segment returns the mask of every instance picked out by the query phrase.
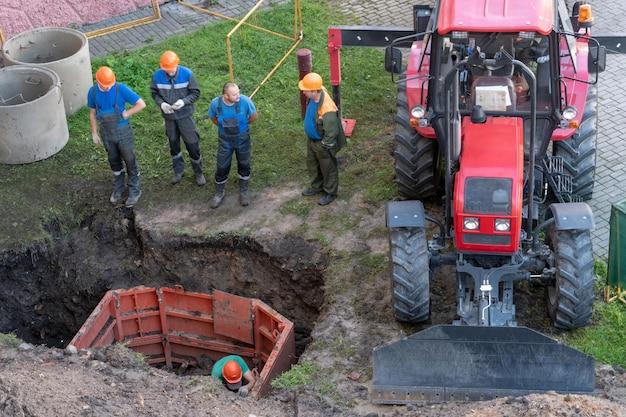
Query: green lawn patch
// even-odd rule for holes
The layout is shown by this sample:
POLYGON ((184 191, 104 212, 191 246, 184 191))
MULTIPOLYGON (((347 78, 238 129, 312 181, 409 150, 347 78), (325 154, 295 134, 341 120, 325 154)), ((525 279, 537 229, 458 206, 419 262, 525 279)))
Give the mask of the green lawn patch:
MULTIPOLYGON (((160 44, 96 59, 92 63, 93 72, 102 65, 113 67, 119 81, 127 84, 141 95, 149 107, 132 119, 144 192, 139 208, 148 211, 168 203, 209 203, 217 147, 216 128, 205 117, 211 99, 220 94, 222 86, 228 79, 225 37, 235 24, 226 21, 207 26, 191 34, 171 38, 160 44), (161 115, 149 94, 150 75, 157 69, 160 55, 166 49, 176 50, 183 64, 194 70, 203 94, 197 103, 195 116, 201 137, 201 148, 209 184, 199 189, 192 181, 187 157, 187 175, 182 183, 174 187, 170 185, 171 163, 161 115)), ((104 149, 95 147, 91 141, 87 109, 83 109, 69 118, 70 141, 62 151, 45 161, 19 166, 0 165, 0 192, 3 202, 0 206, 0 246, 10 246, 48 238, 44 223, 56 220, 65 224, 78 224, 90 207, 106 205, 111 189, 111 174, 104 149)), ((395 187, 389 179, 392 174, 387 145, 378 143, 370 150, 367 141, 391 129, 395 104, 395 87, 383 67, 383 55, 380 50, 361 48, 346 48, 342 53, 343 68, 342 101, 345 116, 358 119, 358 124, 350 144, 341 154, 347 162, 340 176, 341 194, 346 195, 356 190, 364 191, 370 200, 383 200, 395 192, 395 187), (386 158, 376 160, 371 151, 386 153, 386 158)), ((305 183, 308 179, 305 166, 306 143, 300 116, 296 55, 292 54, 274 76, 254 97, 261 118, 253 125, 253 167, 251 187, 256 190, 290 181, 305 183)), ((291 42, 243 27, 233 38, 235 74, 244 94, 249 94, 290 46, 291 42)), ((351 23, 325 2, 309 0, 303 2, 304 40, 299 47, 312 49, 314 70, 322 74, 328 86, 327 28, 331 24, 351 23)), ((289 4, 256 14, 251 22, 285 33, 293 32, 293 5, 289 4)), ((228 187, 237 187, 234 163, 228 187)))
MULTIPOLYGON (((565 338, 566 343, 575 347, 592 356, 599 362, 626 367, 626 306, 619 302, 615 302, 607 304, 601 301, 597 301, 594 306, 593 324, 588 327, 568 333, 565 338)), ((594 271, 596 275, 596 293, 602 295, 606 286, 607 270, 607 264, 601 260, 595 260, 594 271)))
POLYGON ((594 318, 594 324, 589 327, 571 332, 566 339, 567 343, 594 357, 596 360, 604 363, 626 367, 626 306, 618 302, 608 304, 602 303, 596 303, 594 318))
POLYGON ((291 389, 311 385, 314 377, 319 371, 317 366, 310 362, 305 362, 303 363, 294 365, 287 371, 282 374, 271 382, 272 388, 283 389, 291 389))
POLYGON ((5 347, 18 347, 22 342, 22 340, 12 333, 0 333, 0 346, 5 347))

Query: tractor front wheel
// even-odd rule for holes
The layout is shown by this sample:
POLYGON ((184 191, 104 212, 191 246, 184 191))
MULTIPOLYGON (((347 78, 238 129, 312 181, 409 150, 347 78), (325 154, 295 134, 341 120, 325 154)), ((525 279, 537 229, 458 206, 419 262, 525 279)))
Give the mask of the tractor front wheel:
POLYGON ((391 259, 393 270, 392 281, 394 314, 397 320, 410 323, 418 323, 429 319, 430 312, 430 301, 429 284, 430 276, 428 247, 424 229, 410 228, 391 229, 390 240, 391 259))
POLYGON ((553 227, 549 232, 551 246, 554 253, 556 270, 555 277, 555 282, 547 287, 546 295, 549 314, 555 326, 562 329, 572 329, 586 326, 590 322, 594 298, 594 263, 591 239, 589 230, 557 230, 553 227))

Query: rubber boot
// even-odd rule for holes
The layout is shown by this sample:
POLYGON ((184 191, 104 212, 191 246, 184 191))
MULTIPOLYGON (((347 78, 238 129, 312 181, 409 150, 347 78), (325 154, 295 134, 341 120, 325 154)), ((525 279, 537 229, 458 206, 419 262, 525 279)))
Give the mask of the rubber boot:
POLYGON ((225 189, 226 183, 216 183, 216 186, 215 193, 211 202, 211 208, 215 209, 215 208, 219 207, 224 199, 225 195, 225 189))
POLYGON ((241 205, 244 206, 248 206, 250 203, 250 198, 248 190, 249 180, 250 179, 239 179, 239 187, 240 191, 239 200, 241 205))
POLYGON ((198 186, 202 186, 206 184, 206 180, 204 174, 203 176, 202 160, 201 156, 197 161, 191 160, 191 163, 195 176, 196 183, 198 186))
POLYGON ((171 181, 172 184, 176 184, 181 181, 184 174, 184 162, 183 158, 182 153, 180 153, 172 158, 173 175, 171 181))
POLYGON ((128 197, 126 201, 125 206, 128 208, 134 207, 134 206, 138 201, 142 193, 140 186, 139 174, 129 177, 128 185, 129 189, 128 197))
POLYGON ((122 201, 123 197, 123 194, 125 190, 125 172, 123 169, 122 171, 114 172, 114 188, 112 193, 110 197, 110 201, 112 204, 116 204, 122 201))

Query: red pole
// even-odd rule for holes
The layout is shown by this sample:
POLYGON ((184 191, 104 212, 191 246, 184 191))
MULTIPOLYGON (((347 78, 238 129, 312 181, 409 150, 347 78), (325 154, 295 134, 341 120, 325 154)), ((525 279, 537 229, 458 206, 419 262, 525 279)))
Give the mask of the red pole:
MULTIPOLYGON (((306 75, 312 71, 312 54, 310 50, 305 48, 297 49, 297 59, 299 71, 299 80, 302 80, 306 75)), ((304 118, 306 111, 306 98, 300 90, 301 117, 304 118)))

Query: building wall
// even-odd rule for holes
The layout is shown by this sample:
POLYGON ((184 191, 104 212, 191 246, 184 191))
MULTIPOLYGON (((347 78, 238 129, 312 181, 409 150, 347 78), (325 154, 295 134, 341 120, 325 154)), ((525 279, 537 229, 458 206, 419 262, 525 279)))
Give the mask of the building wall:
MULTIPOLYGON (((132 12, 142 7, 150 6, 150 0, 34 0, 27 1, 23 0, 0 0, 0 27, 7 39, 19 33, 33 28, 46 26, 79 27, 85 24, 93 23, 132 12)), ((163 4, 166 0, 158 0, 163 4)))

